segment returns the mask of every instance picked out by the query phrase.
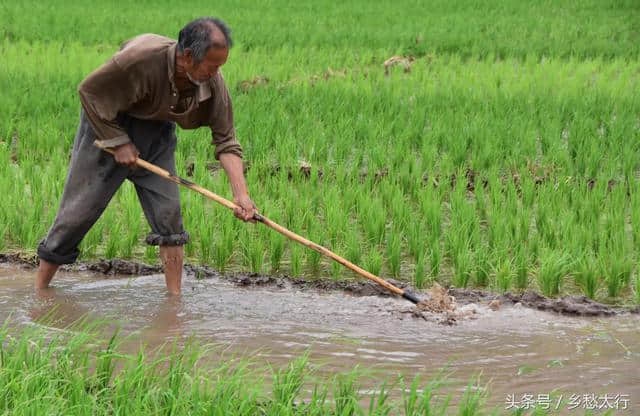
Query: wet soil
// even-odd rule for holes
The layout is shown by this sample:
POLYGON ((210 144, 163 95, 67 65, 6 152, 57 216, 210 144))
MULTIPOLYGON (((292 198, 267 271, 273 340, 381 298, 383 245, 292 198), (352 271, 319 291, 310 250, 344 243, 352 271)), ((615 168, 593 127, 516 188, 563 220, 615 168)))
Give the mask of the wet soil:
MULTIPOLYGON (((250 275, 221 276, 213 270, 196 266, 188 266, 181 297, 167 297, 163 278, 158 268, 122 261, 99 262, 63 268, 53 281, 53 288, 42 291, 33 291, 33 260, 0 255, 0 320, 9 318, 17 325, 40 325, 43 317, 55 312, 56 320, 46 324, 51 329, 64 328, 84 315, 115 322, 136 341, 152 346, 195 336, 202 341, 215 344, 237 356, 246 356, 271 366, 282 365, 306 352, 320 376, 351 370, 356 366, 367 370, 369 376, 360 383, 363 395, 402 373, 408 381, 418 374, 425 381, 446 367, 451 376, 443 391, 458 397, 471 379, 481 374, 483 384, 489 383, 489 405, 504 408, 507 395, 544 394, 561 391, 568 398, 573 394, 622 394, 630 400, 629 408, 640 410, 640 316, 613 309, 617 316, 571 316, 526 307, 525 303, 540 305, 561 300, 542 300, 528 294, 499 296, 479 291, 464 291, 444 288, 418 294, 427 302, 418 308, 403 299, 382 293, 368 282, 305 281, 281 277, 250 275), (470 315, 454 321, 455 325, 443 325, 451 313, 464 313, 470 315)), ((588 305, 578 299, 572 305, 588 305)))

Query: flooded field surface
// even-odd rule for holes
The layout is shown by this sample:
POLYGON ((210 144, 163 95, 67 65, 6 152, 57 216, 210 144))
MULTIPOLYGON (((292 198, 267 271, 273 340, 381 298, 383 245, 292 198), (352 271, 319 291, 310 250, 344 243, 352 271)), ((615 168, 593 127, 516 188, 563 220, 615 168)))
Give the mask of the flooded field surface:
POLYGON ((448 326, 411 314, 412 305, 404 299, 376 296, 353 296, 344 291, 330 291, 292 285, 247 285, 221 278, 195 279, 191 274, 184 279, 182 297, 174 298, 166 296, 163 276, 158 274, 136 277, 110 277, 90 272, 62 272, 57 275, 51 289, 37 293, 32 289, 34 270, 0 263, 0 317, 21 324, 30 324, 54 310, 57 318, 55 326, 62 328, 84 315, 117 321, 126 333, 136 332, 142 341, 154 346, 177 337, 195 336, 204 342, 218 344, 229 351, 278 367, 309 350, 311 362, 320 366, 322 373, 349 371, 357 365, 374 373, 379 381, 392 379, 397 375, 431 377, 446 366, 454 382, 449 391, 463 391, 470 379, 479 374, 490 390, 490 404, 501 409, 511 400, 557 392, 568 400, 573 394, 582 401, 585 395, 617 395, 627 414, 640 414, 640 315, 624 314, 612 317, 569 317, 506 303, 497 308, 483 300, 462 306, 472 316, 448 326))

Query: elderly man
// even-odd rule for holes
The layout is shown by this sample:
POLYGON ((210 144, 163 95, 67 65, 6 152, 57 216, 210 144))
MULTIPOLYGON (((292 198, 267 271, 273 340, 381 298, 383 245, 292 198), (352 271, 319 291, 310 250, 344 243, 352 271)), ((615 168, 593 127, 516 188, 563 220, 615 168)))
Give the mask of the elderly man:
POLYGON ((215 18, 200 18, 189 23, 180 31, 178 41, 157 35, 145 34, 130 40, 106 63, 86 78, 78 88, 82 107, 80 123, 75 140, 68 174, 57 217, 47 235, 38 246, 39 265, 35 284, 36 288, 47 288, 60 264, 74 263, 79 254, 78 245, 103 212, 111 198, 126 178, 133 182, 145 215, 152 229, 146 240, 148 244, 159 246, 168 293, 180 294, 183 262, 183 246, 190 239, 183 226, 177 185, 135 167, 136 158, 140 157, 175 174, 175 123, 186 129, 210 126, 216 156, 229 178, 237 208, 235 215, 246 222, 252 219, 256 209, 248 194, 242 163, 242 150, 235 136, 231 101, 219 68, 226 63, 231 44, 230 31, 224 22, 215 18), (102 146, 113 149, 114 157, 95 146, 96 139, 102 146))

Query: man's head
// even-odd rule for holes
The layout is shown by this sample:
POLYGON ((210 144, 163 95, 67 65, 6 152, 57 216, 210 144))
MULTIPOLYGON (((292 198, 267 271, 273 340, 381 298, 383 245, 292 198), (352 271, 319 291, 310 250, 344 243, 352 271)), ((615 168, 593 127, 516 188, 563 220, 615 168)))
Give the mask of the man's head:
POLYGON ((220 19, 208 17, 204 17, 195 20, 187 24, 179 33, 177 48, 177 52, 180 62, 188 77, 195 81, 205 81, 214 76, 217 72, 219 67, 223 65, 227 60, 229 49, 232 45, 232 41, 229 27, 220 19))

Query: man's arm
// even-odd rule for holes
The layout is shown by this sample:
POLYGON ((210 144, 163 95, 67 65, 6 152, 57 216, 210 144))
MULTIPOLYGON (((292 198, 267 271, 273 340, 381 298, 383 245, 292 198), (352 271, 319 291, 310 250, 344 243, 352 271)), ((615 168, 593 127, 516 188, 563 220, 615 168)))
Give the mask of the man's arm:
POLYGON ((139 153, 124 130, 116 121, 118 113, 127 109, 136 101, 139 88, 131 80, 130 74, 122 70, 122 68, 112 59, 106 63, 88 76, 78 87, 78 91, 83 108, 102 146, 115 149, 114 155, 116 162, 133 167, 139 153))
POLYGON ((238 218, 250 222, 256 212, 256 207, 249 195, 243 169, 242 148, 236 138, 233 120, 233 112, 231 100, 220 71, 219 71, 213 84, 213 103, 210 124, 212 136, 212 141, 215 146, 215 157, 219 160, 229 179, 234 197, 234 202, 240 207, 233 212, 238 218))
POLYGON ((241 158, 235 154, 231 153, 223 153, 219 155, 219 160, 229 179, 231 186, 235 203, 240 208, 233 211, 235 216, 245 221, 252 221, 253 217, 256 212, 256 207, 249 195, 243 170, 243 162, 241 158))

